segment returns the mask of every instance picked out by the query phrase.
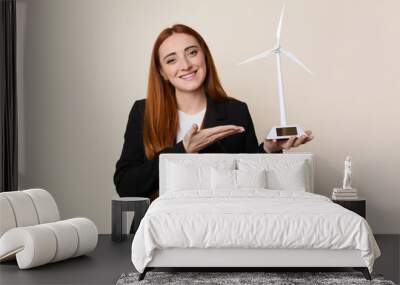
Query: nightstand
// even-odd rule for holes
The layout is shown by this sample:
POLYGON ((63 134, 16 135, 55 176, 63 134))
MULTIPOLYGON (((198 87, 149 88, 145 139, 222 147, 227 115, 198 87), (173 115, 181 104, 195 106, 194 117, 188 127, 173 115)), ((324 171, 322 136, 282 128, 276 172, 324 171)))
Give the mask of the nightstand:
POLYGON ((366 199, 360 198, 359 199, 349 200, 338 200, 332 199, 333 202, 338 204, 347 209, 352 211, 356 213, 364 218, 366 218, 366 199))
POLYGON ((140 223, 146 212, 150 204, 150 199, 142 197, 123 197, 121 198, 117 198, 112 200, 112 241, 122 241, 126 239, 126 235, 122 234, 123 222, 123 213, 129 211, 134 211, 134 217, 132 225, 129 233, 135 234, 138 228, 140 223))

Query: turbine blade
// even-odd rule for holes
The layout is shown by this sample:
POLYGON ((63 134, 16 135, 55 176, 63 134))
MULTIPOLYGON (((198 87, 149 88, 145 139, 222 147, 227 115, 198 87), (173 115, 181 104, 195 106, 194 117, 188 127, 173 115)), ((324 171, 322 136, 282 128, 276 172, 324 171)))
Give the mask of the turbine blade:
POLYGON ((263 52, 262 53, 250 58, 243 61, 237 64, 237 65, 241 65, 249 62, 263 58, 267 58, 275 49, 273 49, 263 52))
POLYGON ((277 29, 276 34, 277 41, 277 45, 280 46, 280 39, 282 26, 283 16, 285 8, 285 5, 283 5, 281 12, 281 13, 277 29))
POLYGON ((293 61, 303 68, 308 72, 311 74, 313 74, 311 70, 306 67, 305 64, 303 64, 298 58, 297 59, 295 55, 285 50, 281 49, 281 52, 285 54, 287 56, 293 61))

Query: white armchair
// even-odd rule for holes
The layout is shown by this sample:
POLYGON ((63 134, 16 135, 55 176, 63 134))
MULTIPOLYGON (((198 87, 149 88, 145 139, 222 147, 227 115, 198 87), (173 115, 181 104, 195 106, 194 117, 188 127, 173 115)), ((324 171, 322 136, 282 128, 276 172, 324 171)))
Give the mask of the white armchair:
POLYGON ((7 192, 0 193, 0 262, 16 259, 20 269, 26 269, 83 255, 95 249, 98 238, 98 233, 97 228, 93 222, 86 218, 76 218, 60 221, 59 211, 56 203, 50 193, 42 189, 28 189, 30 190, 7 192))

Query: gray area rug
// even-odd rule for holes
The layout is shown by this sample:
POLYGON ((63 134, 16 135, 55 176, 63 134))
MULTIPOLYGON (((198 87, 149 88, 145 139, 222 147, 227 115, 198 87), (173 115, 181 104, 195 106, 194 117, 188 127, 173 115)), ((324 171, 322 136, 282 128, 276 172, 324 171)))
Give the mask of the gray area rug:
POLYGON ((373 281, 366 280, 361 272, 159 272, 151 271, 146 274, 145 280, 138 281, 139 273, 123 273, 115 285, 151 284, 157 284, 161 285, 166 284, 176 285, 197 284, 211 284, 215 285, 220 284, 226 285, 243 284, 292 285, 293 284, 327 284, 331 285, 360 284, 396 285, 392 281, 386 280, 380 275, 371 274, 373 281))

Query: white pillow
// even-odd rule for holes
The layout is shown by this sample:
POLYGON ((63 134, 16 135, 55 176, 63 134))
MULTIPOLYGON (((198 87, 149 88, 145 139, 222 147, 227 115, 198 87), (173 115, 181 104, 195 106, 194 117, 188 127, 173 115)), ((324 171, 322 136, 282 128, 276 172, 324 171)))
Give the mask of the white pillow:
POLYGON ((167 174, 166 185, 167 191, 181 191, 197 189, 211 189, 211 168, 224 169, 235 169, 235 160, 224 161, 216 161, 212 163, 196 163, 187 159, 185 160, 181 160, 169 161, 167 165, 167 174))
POLYGON ((265 169, 259 170, 239 170, 219 169, 211 168, 211 189, 214 190, 224 189, 227 190, 237 190, 243 188, 266 188, 267 184, 267 178, 265 169))
POLYGON ((310 170, 306 161, 302 160, 282 159, 274 159, 264 160, 240 159, 237 161, 239 170, 256 170, 267 169, 267 188, 275 190, 308 191, 306 190, 311 188, 310 183, 308 180, 310 170))
POLYGON ((277 169, 273 169, 269 170, 267 174, 268 186, 269 189, 278 190, 306 191, 307 187, 305 172, 305 162, 293 165, 293 167, 289 168, 277 169))
POLYGON ((240 188, 267 188, 267 173, 266 169, 263 169, 259 170, 236 170, 237 180, 237 187, 240 188))
POLYGON ((213 167, 212 169, 211 167, 211 189, 214 190, 223 189, 236 190, 236 184, 237 186, 236 179, 236 170, 226 169, 217 169, 213 167))

